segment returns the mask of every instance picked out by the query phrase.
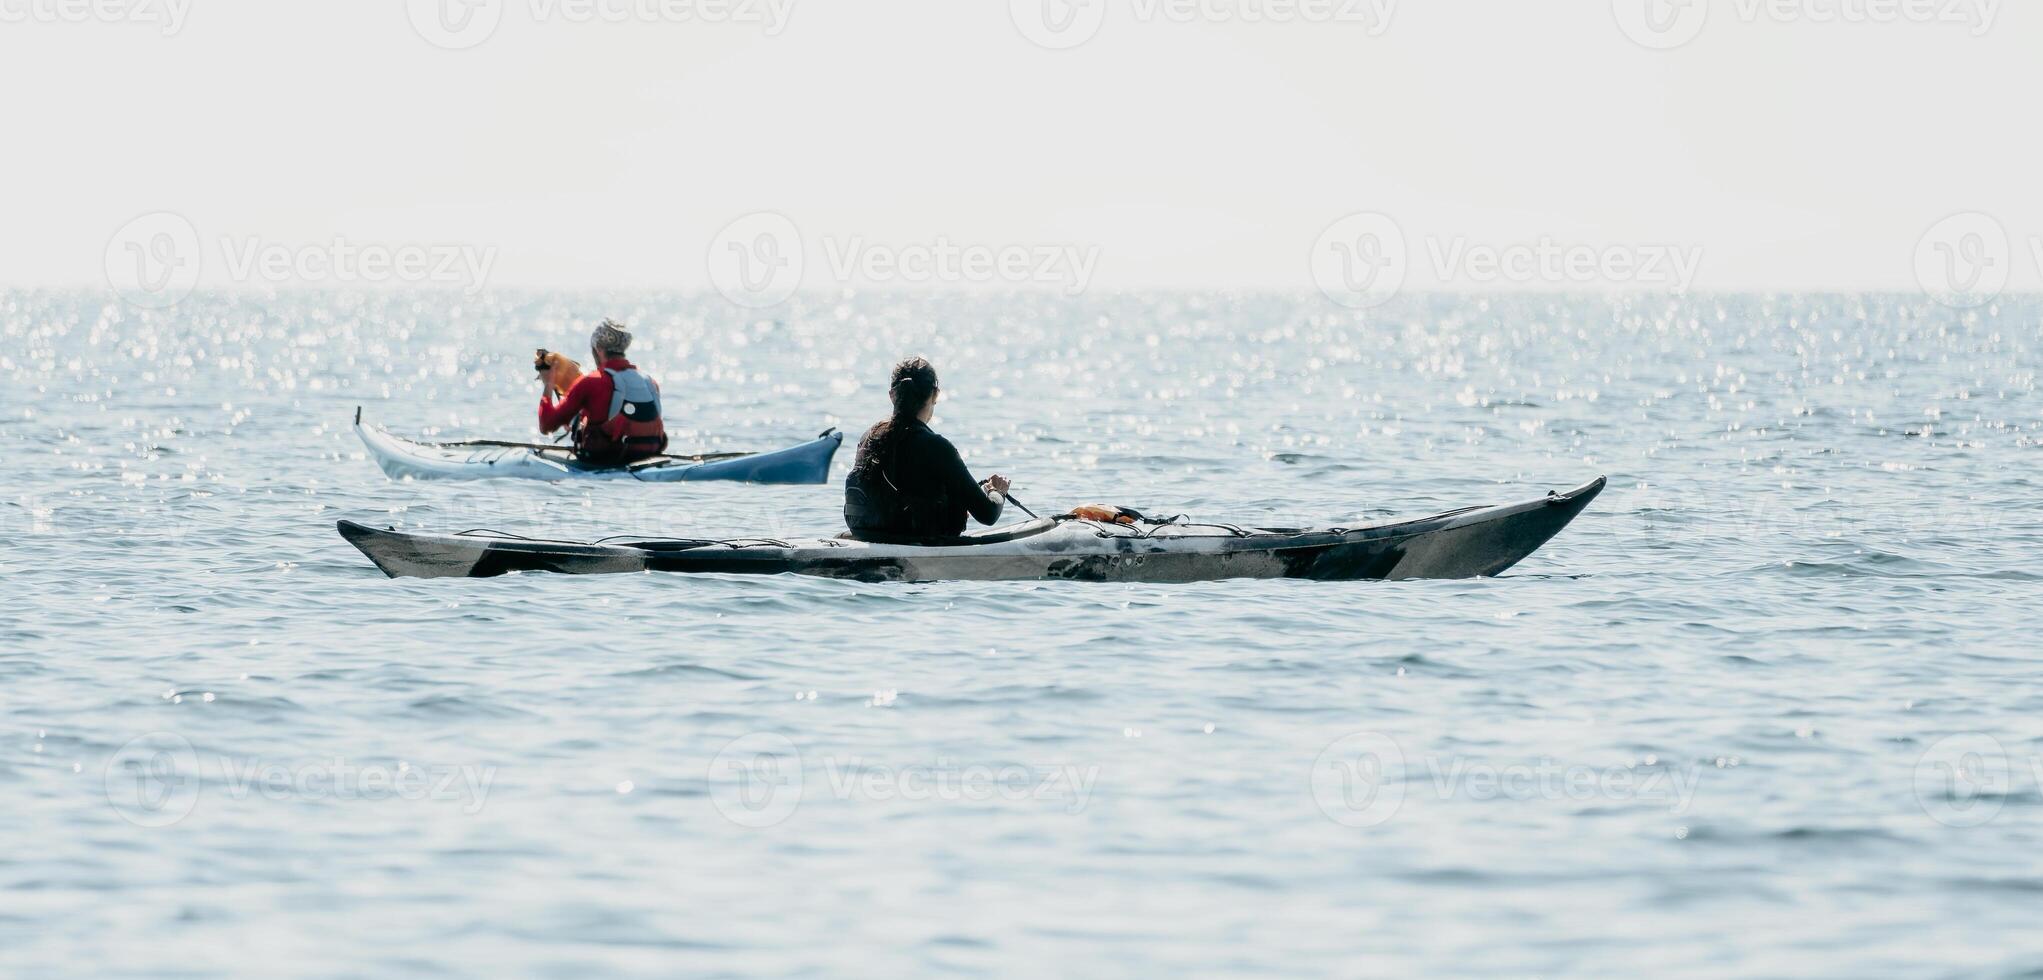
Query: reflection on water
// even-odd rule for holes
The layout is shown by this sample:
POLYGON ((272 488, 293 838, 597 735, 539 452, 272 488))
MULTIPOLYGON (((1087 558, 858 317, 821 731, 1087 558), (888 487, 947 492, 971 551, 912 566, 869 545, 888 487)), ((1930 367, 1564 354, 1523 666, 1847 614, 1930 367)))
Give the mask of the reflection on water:
POLYGON ((1662 969, 1769 974, 2031 968, 2043 955, 2023 915, 2040 870, 2022 815, 2037 799, 2028 631, 2038 594, 2036 303, 1964 313, 1894 297, 1423 298, 1358 317, 1305 296, 804 297, 756 319, 712 300, 654 296, 317 295, 193 300, 166 312, 138 312, 87 294, 0 293, 2 397, 0 679, 10 720, 0 773, 18 846, 0 865, 0 945, 19 970, 159 973, 272 967, 350 973, 989 970, 1577 973, 1662 969), (679 448, 765 448, 878 419, 893 359, 926 352, 945 378, 939 422, 980 472, 1006 472, 1036 508, 1096 500, 1244 522, 1335 523, 1522 497, 1608 473, 1612 489, 1568 531, 1504 579, 1483 582, 877 585, 798 579, 522 576, 485 581, 387 581, 332 532, 333 520, 560 534, 813 534, 837 529, 837 488, 389 482, 348 429, 355 405, 401 434, 520 437, 533 427, 532 347, 572 348, 604 314, 635 325, 640 363, 663 382, 679 448))

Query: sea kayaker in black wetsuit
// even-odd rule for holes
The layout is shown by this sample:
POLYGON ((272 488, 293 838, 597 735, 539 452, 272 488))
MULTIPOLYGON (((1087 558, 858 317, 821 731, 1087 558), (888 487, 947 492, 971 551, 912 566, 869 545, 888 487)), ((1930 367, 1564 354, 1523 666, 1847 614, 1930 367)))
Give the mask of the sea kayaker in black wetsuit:
POLYGON ((846 482, 845 520, 853 536, 864 540, 902 542, 927 541, 957 537, 964 531, 967 515, 988 526, 999 520, 1010 481, 997 474, 982 482, 974 480, 953 444, 927 427, 939 394, 936 372, 926 359, 916 356, 894 366, 890 391, 894 414, 871 428, 859 443, 856 460, 846 482))

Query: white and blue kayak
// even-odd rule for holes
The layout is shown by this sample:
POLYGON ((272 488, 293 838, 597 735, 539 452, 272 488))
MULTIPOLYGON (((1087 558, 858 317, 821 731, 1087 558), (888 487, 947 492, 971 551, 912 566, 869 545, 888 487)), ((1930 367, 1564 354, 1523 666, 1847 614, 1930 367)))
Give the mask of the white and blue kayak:
POLYGON ((398 437, 377 426, 365 423, 358 407, 353 427, 372 457, 390 478, 468 480, 500 478, 551 481, 582 480, 632 480, 642 482, 732 481, 771 484, 822 484, 828 481, 831 463, 844 438, 834 429, 800 445, 771 452, 660 456, 626 466, 592 467, 577 461, 567 447, 488 440, 422 442, 398 437))

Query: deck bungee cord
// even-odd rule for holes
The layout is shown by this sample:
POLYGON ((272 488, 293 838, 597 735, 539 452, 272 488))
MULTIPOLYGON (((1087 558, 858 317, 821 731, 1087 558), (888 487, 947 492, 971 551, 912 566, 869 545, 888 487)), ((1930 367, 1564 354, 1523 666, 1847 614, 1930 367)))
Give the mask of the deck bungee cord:
MULTIPOLYGON (((1132 508, 1116 505, 1083 505, 1051 519, 1058 522, 1076 522, 1094 525, 1098 536, 1104 538, 1146 538, 1155 536, 1157 531, 1166 528, 1191 528, 1208 527, 1224 530, 1236 537, 1250 536, 1251 532, 1237 525, 1222 523, 1190 522, 1182 512, 1167 518, 1152 518, 1132 508), (1109 527, 1133 528, 1134 533, 1118 534, 1108 532, 1109 527)), ((1004 497, 1035 520, 1044 519, 1016 498, 1010 488, 1004 497)))

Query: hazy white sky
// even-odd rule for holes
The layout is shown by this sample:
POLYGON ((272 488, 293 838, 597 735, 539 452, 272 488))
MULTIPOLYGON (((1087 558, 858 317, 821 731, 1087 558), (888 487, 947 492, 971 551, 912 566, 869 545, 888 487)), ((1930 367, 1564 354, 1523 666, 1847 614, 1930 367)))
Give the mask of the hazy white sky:
POLYGON ((1627 36, 1640 7, 1672 0, 1305 0, 940 0, 702 0, 440 0, 132 0, 97 0, 129 18, 108 24, 82 0, 0 0, 0 286, 105 284, 110 241, 137 215, 173 211, 198 233, 207 284, 231 285, 254 248, 325 250, 337 235, 359 245, 488 251, 488 285, 708 288, 711 247, 728 224, 755 211, 776 211, 800 231, 809 287, 834 284, 847 257, 910 260, 942 243, 1041 265, 1084 265, 1090 287, 1314 287, 1313 254, 1331 224, 1356 211, 1388 215, 1407 242, 1414 279, 1515 287, 1571 284, 1465 273, 1456 256, 1532 245, 1696 256, 1695 288, 1916 288, 1918 247, 1929 228, 1956 212, 1983 211, 2004 229, 2014 286, 2036 288, 2043 217, 2034 99, 2043 89, 2043 4, 1968 0, 1712 0, 1699 23, 1662 10, 1682 46, 1654 51, 1627 36), (488 35, 446 33, 465 14, 498 22, 488 35))

